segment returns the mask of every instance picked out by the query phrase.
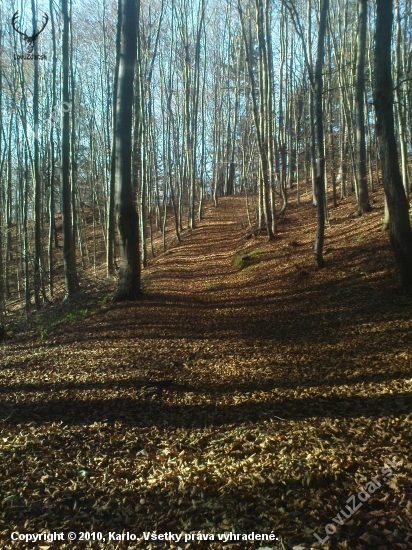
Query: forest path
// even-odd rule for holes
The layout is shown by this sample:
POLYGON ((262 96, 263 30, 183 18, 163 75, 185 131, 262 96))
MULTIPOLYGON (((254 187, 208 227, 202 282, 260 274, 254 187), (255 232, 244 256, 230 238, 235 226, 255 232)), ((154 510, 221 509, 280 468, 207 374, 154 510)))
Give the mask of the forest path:
MULTIPOLYGON (((209 200, 204 209, 204 216, 193 231, 185 231, 182 240, 167 252, 152 260, 144 273, 146 292, 144 302, 146 307, 159 306, 156 325, 163 335, 178 334, 189 341, 193 339, 225 339, 230 345, 243 346, 245 341, 254 342, 276 338, 276 332, 289 330, 289 321, 295 324, 295 319, 283 317, 283 323, 279 324, 279 312, 276 305, 283 300, 285 290, 282 280, 285 270, 291 269, 287 260, 292 251, 284 241, 283 232, 279 233, 275 242, 268 243, 265 236, 249 240, 245 239, 246 215, 244 196, 220 199, 217 209, 209 200), (234 258, 243 252, 250 253, 253 258, 241 269, 234 266, 234 258), (177 320, 170 324, 171 317, 177 320), (167 303, 168 309, 162 308, 167 303)), ((289 274, 288 286, 300 278, 298 273, 289 274)), ((137 316, 143 310, 136 306, 137 316)), ((296 215, 291 212, 289 223, 296 215)), ((294 251, 298 258, 300 251, 294 251)))
POLYGON ((225 283, 234 271, 232 264, 234 254, 245 242, 242 236, 242 215, 245 210, 245 202, 244 197, 234 197, 220 200, 217 209, 209 200, 203 211, 203 220, 197 221, 194 231, 186 231, 181 242, 151 264, 148 271, 155 286, 166 286, 168 291, 186 294, 203 291, 211 286, 218 287, 225 283))
MULTIPOLYGON (((377 210, 357 221, 347 218, 352 205, 343 203, 334 213, 326 238, 328 268, 314 272, 312 246, 315 216, 310 203, 290 207, 274 241, 268 244, 264 236, 245 240, 242 222, 245 205, 243 196, 221 200, 218 208, 206 204, 205 216, 192 233, 184 232, 181 243, 149 262, 144 272, 145 295, 142 301, 115 303, 84 293, 77 305, 49 308, 32 320, 31 331, 11 337, 4 346, 0 375, 1 484, 4 496, 0 526, 0 547, 10 547, 9 531, 42 533, 45 529, 61 532, 133 533, 141 539, 140 543, 127 542, 126 549, 148 548, 142 532, 215 534, 215 542, 203 546, 219 550, 227 547, 216 538, 221 532, 273 533, 302 548, 313 548, 315 532, 325 538, 324 528, 364 483, 378 475, 382 485, 332 539, 343 548, 392 548, 395 540, 400 550, 410 548, 410 503, 405 496, 411 492, 411 453, 412 389, 410 300, 401 295, 394 284, 393 260, 385 236, 377 232, 381 212, 377 210), (231 263, 235 252, 246 249, 253 254, 251 264, 237 272, 231 263), (380 473, 386 459, 395 456, 399 475, 384 482, 380 473)), ((95 549, 115 550, 119 545, 92 543, 95 549)), ((236 544, 232 547, 253 550, 261 542, 236 544)), ((156 549, 171 550, 170 542, 157 542, 156 549)), ((191 550, 203 547, 197 541, 184 547, 191 550)))

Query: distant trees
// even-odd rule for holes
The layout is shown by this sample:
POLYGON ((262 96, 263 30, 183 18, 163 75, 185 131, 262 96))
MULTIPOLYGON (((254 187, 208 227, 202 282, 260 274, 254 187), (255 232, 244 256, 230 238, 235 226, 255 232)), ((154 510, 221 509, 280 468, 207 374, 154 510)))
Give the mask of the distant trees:
POLYGON ((277 221, 288 214, 288 205, 296 198, 297 205, 306 198, 316 204, 315 266, 324 266, 322 250, 325 227, 330 211, 342 200, 353 200, 355 216, 371 209, 370 193, 385 186, 388 208, 387 224, 398 260, 406 267, 408 254, 406 221, 411 179, 412 145, 412 33, 412 0, 399 0, 390 8, 394 13, 394 34, 388 55, 393 82, 393 99, 380 94, 374 68, 377 4, 365 0, 301 1, 238 0, 218 3, 211 0, 155 0, 124 4, 125 0, 74 1, 31 0, 19 15, 22 26, 35 26, 42 12, 49 13, 49 25, 34 44, 37 53, 50 55, 50 61, 13 59, 23 53, 22 37, 8 24, 2 23, 0 57, 0 200, 1 210, 0 283, 6 301, 14 298, 24 300, 27 309, 58 297, 75 295, 79 287, 78 271, 91 265, 97 278, 97 264, 106 256, 107 276, 119 276, 118 299, 140 295, 140 269, 155 252, 155 235, 164 250, 201 217, 203 201, 244 192, 248 222, 267 232, 269 240, 276 235, 277 221), (387 134, 385 106, 393 100, 393 134, 387 134), (55 286, 60 268, 65 270, 65 288, 55 286), (394 184, 396 163, 405 198, 394 184), (133 15, 123 22, 123 9, 127 8, 133 15), (138 32, 136 43, 130 33, 138 32))
POLYGON ((263 210, 266 222, 266 226, 269 240, 273 239, 274 233, 273 221, 274 217, 274 200, 272 190, 272 174, 274 173, 273 150, 274 139, 272 117, 273 113, 272 78, 271 68, 272 64, 270 42, 270 11, 268 2, 264 5, 262 0, 256 0, 254 14, 249 12, 246 16, 241 0, 238 0, 237 7, 240 20, 251 92, 253 118, 260 159, 260 175, 258 188, 259 200, 263 206, 263 210), (256 46, 258 51, 257 72, 256 77, 253 55, 256 46), (252 20, 256 21, 254 32, 252 33, 252 20))
POLYGON ((324 121, 323 80, 323 71, 325 51, 325 39, 327 27, 327 18, 329 6, 329 0, 321 0, 320 7, 316 62, 314 71, 311 59, 311 49, 310 22, 311 18, 310 3, 308 5, 308 31, 306 44, 301 22, 295 4, 290 1, 285 3, 290 13, 297 33, 301 41, 304 54, 305 64, 309 80, 309 105, 311 136, 311 147, 312 163, 315 159, 314 149, 316 153, 316 176, 314 182, 313 193, 314 203, 317 209, 317 225, 314 248, 316 269, 324 268, 325 263, 323 257, 323 251, 325 224, 325 187, 326 183, 325 176, 324 121))

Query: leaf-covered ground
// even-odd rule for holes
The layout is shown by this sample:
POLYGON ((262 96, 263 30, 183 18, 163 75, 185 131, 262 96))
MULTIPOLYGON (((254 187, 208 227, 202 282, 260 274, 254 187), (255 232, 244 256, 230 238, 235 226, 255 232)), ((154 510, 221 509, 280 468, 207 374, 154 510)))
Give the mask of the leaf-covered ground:
POLYGON ((115 304, 106 296, 84 291, 73 305, 49 307, 8 332, 1 354, 0 385, 0 548, 204 548, 219 549, 280 548, 401 549, 412 549, 411 435, 412 417, 412 355, 411 300, 402 295, 387 236, 379 231, 383 210, 379 201, 372 213, 359 219, 348 216, 354 205, 344 202, 331 214, 325 240, 326 269, 314 272, 312 258, 315 212, 309 203, 290 207, 274 242, 268 243, 263 235, 245 239, 245 198, 221 199, 218 210, 207 204, 204 218, 193 232, 184 235, 181 243, 153 260, 145 271, 145 298, 142 302, 115 304), (13 533, 102 532, 107 542, 12 543, 9 536, 13 533), (146 542, 142 533, 214 534, 215 541, 146 542), (220 542, 217 534, 275 533, 279 542, 220 542), (338 513, 375 477, 375 491, 350 518, 338 513), (109 532, 137 534, 139 542, 109 542, 109 532), (383 479, 382 467, 395 456, 396 468, 383 479))

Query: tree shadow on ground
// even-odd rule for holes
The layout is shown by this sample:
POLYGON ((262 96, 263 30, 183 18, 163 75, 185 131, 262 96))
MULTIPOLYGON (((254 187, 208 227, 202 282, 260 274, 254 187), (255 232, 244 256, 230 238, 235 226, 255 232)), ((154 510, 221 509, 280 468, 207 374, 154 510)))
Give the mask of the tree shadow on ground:
MULTIPOLYGON (((412 375, 412 367, 410 371, 402 370, 365 375, 357 375, 349 377, 336 377, 326 380, 309 380, 293 379, 283 380, 267 376, 264 382, 232 380, 229 383, 215 383, 195 385, 173 380, 167 380, 170 385, 168 390, 180 393, 189 392, 217 395, 235 392, 254 392, 258 391, 269 392, 276 389, 289 390, 322 387, 337 388, 342 385, 349 386, 360 384, 377 384, 394 380, 404 380, 412 375)), ((158 380, 141 376, 118 379, 114 378, 104 381, 68 382, 46 382, 30 383, 0 384, 0 393, 5 395, 16 392, 57 392, 66 390, 75 391, 90 390, 94 391, 123 389, 141 389, 150 388, 162 390, 162 379, 158 380)))
POLYGON ((15 404, 9 401, 6 412, 13 413, 9 418, 4 420, 5 424, 35 423, 42 424, 51 422, 72 425, 87 425, 97 422, 113 422, 120 421, 128 425, 143 427, 155 426, 166 427, 203 428, 207 426, 221 426, 239 423, 252 423, 264 419, 275 419, 279 417, 285 421, 300 421, 315 417, 333 418, 374 417, 408 414, 412 412, 412 391, 397 394, 344 396, 340 395, 295 398, 285 397, 256 403, 247 401, 240 404, 168 404, 157 393, 149 399, 143 396, 101 399, 96 392, 96 398, 88 393, 87 400, 60 397, 56 399, 51 398, 15 404))

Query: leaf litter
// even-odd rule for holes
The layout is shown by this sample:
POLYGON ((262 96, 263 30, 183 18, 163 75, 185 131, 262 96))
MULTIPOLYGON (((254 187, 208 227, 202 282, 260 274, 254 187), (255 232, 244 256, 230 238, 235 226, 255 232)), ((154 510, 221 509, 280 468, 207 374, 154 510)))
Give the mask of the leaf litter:
MULTIPOLYGON (((381 207, 357 221, 346 218, 350 206, 344 202, 331 215, 325 243, 327 268, 319 272, 313 271, 311 251, 315 220, 309 203, 290 207, 287 227, 280 222, 276 240, 267 244, 263 235, 245 239, 243 223, 244 198, 220 199, 219 209, 207 204, 204 220, 169 253, 153 258, 145 272, 146 297, 139 303, 114 304, 105 299, 88 314, 55 323, 44 340, 34 330, 10 336, 3 349, 0 374, 0 536, 1 548, 26 548, 26 542, 10 542, 10 532, 97 532, 164 533, 274 533, 283 540, 268 547, 319 548, 314 532, 323 540, 326 528, 351 496, 381 471, 387 459, 396 456, 402 464, 393 476, 349 519, 338 528, 323 547, 345 549, 406 549, 412 547, 411 436, 412 408, 412 356, 411 302, 397 290, 398 279, 386 235, 379 233, 381 207), (232 255, 248 253, 247 268, 234 269, 232 255), (345 233, 338 221, 345 218, 345 233)), ((230 543, 197 541, 186 543, 140 541, 53 543, 49 548, 267 548, 267 542, 230 543)))

